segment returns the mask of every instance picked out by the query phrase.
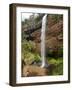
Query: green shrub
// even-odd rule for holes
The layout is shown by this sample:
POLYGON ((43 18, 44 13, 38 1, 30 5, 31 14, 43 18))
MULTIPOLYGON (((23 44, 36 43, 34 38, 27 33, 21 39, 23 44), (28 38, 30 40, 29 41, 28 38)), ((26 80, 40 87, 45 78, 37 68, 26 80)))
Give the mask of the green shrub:
POLYGON ((35 60, 35 61, 39 61, 41 59, 39 54, 35 52, 35 47, 36 49, 35 43, 31 41, 24 40, 24 42, 22 42, 22 52, 21 50, 22 53, 21 58, 27 63, 25 64, 30 64, 31 62, 35 60))
POLYGON ((41 58, 39 54, 34 54, 34 60, 39 61, 41 60, 41 58))
POLYGON ((56 59, 54 58, 50 58, 48 59, 48 63, 51 64, 55 65, 55 68, 53 68, 52 72, 49 72, 49 75, 63 75, 63 58, 61 57, 60 59, 60 57, 56 59))

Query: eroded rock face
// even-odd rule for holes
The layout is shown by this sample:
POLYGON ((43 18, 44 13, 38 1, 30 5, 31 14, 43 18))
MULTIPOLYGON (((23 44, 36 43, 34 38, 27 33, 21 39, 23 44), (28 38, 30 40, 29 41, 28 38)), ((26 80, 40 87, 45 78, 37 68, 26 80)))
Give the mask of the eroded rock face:
MULTIPOLYGON (((50 52, 53 52, 55 55, 55 52, 57 57, 58 50, 63 46, 63 19, 59 19, 57 22, 50 16, 49 15, 46 29, 46 35, 45 40, 46 50, 50 52)), ((40 28, 36 30, 33 31, 35 32, 30 33, 31 38, 32 36, 32 41, 36 43, 36 47, 35 51, 39 53, 40 55, 41 51, 41 28, 40 28)))
POLYGON ((26 65, 25 67, 24 65, 23 72, 22 76, 24 77, 35 76, 43 76, 48 75, 48 69, 39 67, 40 66, 30 65, 26 65))

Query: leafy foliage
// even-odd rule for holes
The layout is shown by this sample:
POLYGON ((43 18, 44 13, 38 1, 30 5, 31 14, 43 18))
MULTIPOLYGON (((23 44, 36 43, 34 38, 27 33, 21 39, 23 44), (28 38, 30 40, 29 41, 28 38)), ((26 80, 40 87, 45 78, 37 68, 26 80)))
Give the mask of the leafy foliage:
POLYGON ((41 59, 39 54, 35 52, 36 47, 34 42, 30 41, 24 40, 24 42, 22 42, 22 59, 28 64, 35 60, 38 61, 41 59))
POLYGON ((51 73, 48 74, 52 75, 62 75, 63 73, 63 58, 54 59, 56 58, 51 58, 49 59, 48 60, 49 64, 51 64, 55 65, 55 67, 51 73))

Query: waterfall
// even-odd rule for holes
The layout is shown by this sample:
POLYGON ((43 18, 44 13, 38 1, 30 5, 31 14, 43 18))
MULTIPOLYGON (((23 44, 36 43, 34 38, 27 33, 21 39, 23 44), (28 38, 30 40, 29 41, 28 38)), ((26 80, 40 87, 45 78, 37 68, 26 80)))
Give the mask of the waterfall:
POLYGON ((41 67, 45 67, 46 63, 45 54, 45 37, 46 25, 47 14, 45 14, 42 19, 42 23, 41 36, 41 57, 42 63, 41 67))

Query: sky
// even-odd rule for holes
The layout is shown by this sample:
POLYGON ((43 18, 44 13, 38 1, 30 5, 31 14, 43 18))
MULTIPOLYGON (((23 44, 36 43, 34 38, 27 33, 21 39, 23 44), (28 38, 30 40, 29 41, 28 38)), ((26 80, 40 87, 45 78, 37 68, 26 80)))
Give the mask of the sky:
MULTIPOLYGON (((23 22, 26 18, 27 19, 32 15, 34 14, 32 13, 22 13, 21 17, 22 19, 23 22)), ((38 14, 36 12, 34 16, 37 16, 38 14)))
POLYGON ((22 13, 22 21, 24 21, 24 20, 29 18, 31 14, 32 16, 32 13, 31 13, 22 13))

